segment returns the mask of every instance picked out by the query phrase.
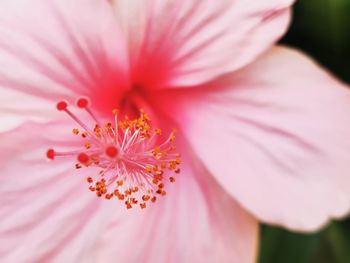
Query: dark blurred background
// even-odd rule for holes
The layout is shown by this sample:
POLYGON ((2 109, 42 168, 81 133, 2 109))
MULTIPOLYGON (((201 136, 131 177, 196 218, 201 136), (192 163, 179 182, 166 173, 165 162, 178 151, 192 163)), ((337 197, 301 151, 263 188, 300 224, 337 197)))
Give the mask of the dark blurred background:
MULTIPOLYGON (((294 10, 294 17, 290 30, 281 42, 282 43, 302 50, 314 58, 321 64, 342 80, 350 83, 350 0, 297 0, 294 10)), ((300 234, 292 233, 282 229, 265 225, 261 227, 262 237, 259 263, 350 263, 350 219, 339 222, 333 222, 320 232, 312 234, 300 234)))

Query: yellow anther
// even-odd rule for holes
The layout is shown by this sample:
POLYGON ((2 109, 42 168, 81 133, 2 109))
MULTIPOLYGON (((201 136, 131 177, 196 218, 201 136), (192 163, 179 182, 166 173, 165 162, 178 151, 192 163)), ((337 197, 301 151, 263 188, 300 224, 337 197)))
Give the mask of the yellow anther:
POLYGON ((158 146, 154 148, 153 151, 152 150, 154 156, 158 155, 160 153, 160 149, 158 146))
POLYGON ((79 130, 76 128, 74 128, 73 131, 72 131, 74 135, 78 135, 79 134, 79 130))
POLYGON ((161 155, 162 157, 166 157, 167 156, 167 152, 168 151, 165 150, 161 151, 161 155))
POLYGON ((151 166, 147 166, 145 169, 145 170, 147 173, 151 173, 152 171, 152 167, 151 166))
POLYGON ((176 168, 176 164, 174 162, 170 162, 169 167, 170 170, 175 170, 176 168))
POLYGON ((155 131, 157 135, 161 135, 162 134, 162 130, 158 128, 158 129, 155 130, 155 131))
POLYGON ((151 198, 150 197, 149 195, 143 195, 142 198, 142 200, 146 202, 147 201, 151 198))
POLYGON ((86 149, 90 149, 91 147, 91 143, 90 142, 86 142, 85 145, 84 145, 86 149))
POLYGON ((106 125, 104 126, 106 131, 107 131, 107 132, 111 130, 112 124, 109 122, 104 124, 106 125))

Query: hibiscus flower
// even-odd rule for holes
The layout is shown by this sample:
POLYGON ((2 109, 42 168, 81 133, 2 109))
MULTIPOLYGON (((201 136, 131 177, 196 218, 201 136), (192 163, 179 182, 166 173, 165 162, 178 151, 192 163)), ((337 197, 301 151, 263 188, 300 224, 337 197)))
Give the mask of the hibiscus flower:
POLYGON ((346 215, 349 211, 350 167, 350 94, 345 85, 336 80, 305 55, 290 48, 274 45, 286 30, 290 20, 292 0, 175 0, 2 0, 0 4, 0 158, 0 217, 0 262, 255 262, 257 255, 259 221, 298 231, 315 231, 332 219, 346 215), (107 166, 123 156, 122 180, 112 177, 117 166, 107 166), (122 191, 123 184, 130 185, 135 198, 126 203, 122 191), (146 187, 148 172, 161 174, 156 183, 146 187), (94 168, 104 168, 106 180, 95 184, 100 172, 94 168), (106 196, 110 181, 119 192, 106 196), (91 139, 91 145, 83 146, 80 134, 91 139), (153 203, 147 193, 158 198, 153 203), (160 141, 153 136, 165 136, 160 141), (167 160, 163 170, 162 159, 167 160), (120 144, 125 137, 124 149, 120 144), (54 161, 46 160, 45 154, 54 161), (137 164, 145 170, 136 169, 137 164))

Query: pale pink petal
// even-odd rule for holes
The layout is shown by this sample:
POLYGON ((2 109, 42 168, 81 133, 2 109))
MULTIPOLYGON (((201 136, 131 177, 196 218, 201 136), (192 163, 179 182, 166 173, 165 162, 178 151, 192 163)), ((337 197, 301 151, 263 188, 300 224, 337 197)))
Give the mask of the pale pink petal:
POLYGON ((169 186, 167 196, 144 210, 137 209, 127 210, 123 203, 114 199, 109 201, 99 199, 89 191, 81 170, 77 171, 73 168, 74 160, 48 162, 45 158, 45 148, 56 140, 63 141, 60 129, 61 125, 39 125, 27 124, 10 133, 1 134, 0 141, 2 148, 0 152, 1 185, 0 192, 0 255, 3 263, 26 262, 148 262, 156 263, 170 262, 254 262, 257 254, 258 225, 255 219, 245 211, 225 193, 196 159, 185 157, 183 171, 176 183, 169 186))
POLYGON ((289 22, 290 8, 294 0, 268 0, 264 1, 248 0, 154 0, 114 0, 115 10, 124 28, 125 34, 128 36, 134 77, 137 83, 152 88, 179 85, 192 85, 199 84, 223 74, 240 68, 248 63, 278 40, 285 31, 289 22))
MULTIPOLYGON (((118 94, 118 89, 111 90, 111 86, 126 81, 124 76, 128 70, 126 44, 117 23, 113 10, 107 1, 85 0, 72 1, 68 0, 3 0, 0 5, 0 101, 2 116, 10 121, 14 117, 19 118, 22 113, 22 118, 46 121, 48 108, 54 106, 47 101, 55 102, 60 99, 74 97, 84 94, 99 93, 118 94), (28 97, 21 93, 29 94, 28 97)), ((17 122, 12 121, 11 127, 17 122)))
POLYGON ((7 263, 24 262, 92 262, 97 256, 96 246, 98 239, 100 225, 103 220, 102 208, 98 200, 86 190, 87 185, 84 181, 84 177, 77 175, 72 162, 58 160, 53 163, 46 160, 45 153, 48 146, 54 141, 62 140, 59 131, 63 132, 62 125, 32 125, 26 124, 9 133, 0 134, 1 149, 0 154, 0 182, 1 186, 0 193, 0 215, 1 219, 0 230, 0 252, 1 262, 7 263))
POLYGON ((35 96, 30 95, 13 89, 5 89, 0 87, 0 121, 1 123, 0 128, 0 132, 4 131, 9 130, 21 124, 25 118, 27 118, 36 121, 44 121, 55 116, 50 115, 51 112, 46 109, 50 108, 54 108, 54 104, 48 100, 44 100, 35 96))
POLYGON ((127 212, 118 218, 112 218, 112 222, 103 232, 103 239, 100 245, 100 262, 110 262, 114 260, 120 262, 133 262, 174 263, 181 262, 185 263, 196 262, 230 262, 251 263, 256 262, 258 237, 258 225, 256 220, 239 206, 217 183, 198 160, 190 154, 190 149, 186 148, 181 173, 174 184, 167 186, 167 195, 152 206, 142 211, 134 210, 127 212))
MULTIPOLYGON (((208 168, 227 191, 242 205, 264 222, 282 225, 294 230, 314 230, 326 223, 329 219, 343 216, 349 211, 350 197, 350 91, 341 83, 328 74, 310 59, 296 51, 280 47, 273 49, 251 65, 236 73, 216 81, 201 89, 178 92, 178 105, 166 105, 170 113, 177 112, 174 116, 182 124, 189 141, 208 168), (182 107, 181 113, 174 107, 182 107)), ((176 98, 174 92, 171 96, 173 102, 176 98)))

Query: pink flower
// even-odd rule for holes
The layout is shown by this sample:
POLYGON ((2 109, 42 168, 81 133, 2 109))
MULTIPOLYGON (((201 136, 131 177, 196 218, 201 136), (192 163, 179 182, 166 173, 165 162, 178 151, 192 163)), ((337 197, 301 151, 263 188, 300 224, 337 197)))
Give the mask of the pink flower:
MULTIPOLYGON (((0 208, 0 262, 254 262, 257 254, 258 236, 258 220, 300 231, 316 230, 332 219, 346 215, 349 211, 350 167, 350 94, 344 85, 333 78, 300 52, 284 47, 272 47, 285 31, 289 23, 292 0, 185 0, 116 0, 111 2, 100 0, 2 0, 0 4, 0 146, 0 208), (112 109, 119 108, 121 114, 137 115, 139 107, 151 116, 153 127, 161 127, 166 141, 172 127, 178 130, 175 144, 163 146, 169 150, 174 145, 181 154, 180 175, 176 175, 176 183, 170 184, 175 169, 164 171, 166 194, 155 202, 148 201, 146 209, 140 209, 139 203, 128 209, 115 196, 108 201, 97 197, 89 191, 86 178, 99 176, 90 164, 93 153, 70 131, 77 126, 63 114, 67 106, 61 104, 60 111, 55 110, 56 102, 69 101, 69 111, 91 128, 95 123, 85 112, 90 110, 98 121, 113 120, 112 109), (91 104, 81 110, 71 104, 82 96, 89 97, 91 104), (71 157, 57 157, 57 150, 77 152, 71 157), (49 147, 54 147, 47 157, 55 157, 54 161, 45 161, 45 153, 49 147), (77 156, 82 166, 90 166, 76 170, 74 166, 77 156)), ((126 137, 130 145, 137 142, 144 146, 129 148, 130 158, 139 165, 144 160, 146 169, 162 166, 156 160, 159 152, 148 152, 155 149, 150 137, 126 137), (151 153, 143 159, 132 159, 146 152, 151 153)), ((115 129, 107 131, 118 138, 114 143, 102 144, 98 157, 106 158, 103 169, 122 153, 117 141, 124 138, 125 128, 116 136, 115 129)), ((143 173, 134 178, 138 171, 126 166, 122 173, 126 175, 123 182, 142 188, 143 173)), ((129 126, 133 133, 141 133, 149 123, 141 121, 143 127, 129 126)), ((119 181, 109 173, 108 178, 116 185, 119 181)), ((179 157, 175 154, 169 158, 170 163, 179 157)), ((151 128, 152 134, 161 133, 151 128)))

